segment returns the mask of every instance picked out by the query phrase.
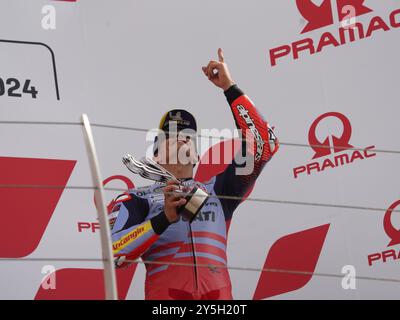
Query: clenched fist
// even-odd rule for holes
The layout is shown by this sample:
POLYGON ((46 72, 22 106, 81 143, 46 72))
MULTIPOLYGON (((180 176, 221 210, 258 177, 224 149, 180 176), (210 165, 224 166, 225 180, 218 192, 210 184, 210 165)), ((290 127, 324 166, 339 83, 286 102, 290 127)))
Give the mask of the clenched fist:
POLYGON ((186 204, 186 200, 184 199, 183 195, 180 194, 175 192, 175 191, 180 189, 178 185, 178 182, 174 181, 168 181, 166 186, 163 190, 165 200, 164 203, 164 212, 169 222, 173 223, 179 220, 179 216, 177 212, 177 209, 181 206, 185 205, 186 204))
POLYGON ((231 77, 228 67, 224 61, 224 57, 223 52, 221 48, 218 48, 218 61, 212 60, 209 62, 207 66, 203 66, 202 69, 204 73, 213 84, 219 87, 225 91, 234 84, 235 84, 231 77))

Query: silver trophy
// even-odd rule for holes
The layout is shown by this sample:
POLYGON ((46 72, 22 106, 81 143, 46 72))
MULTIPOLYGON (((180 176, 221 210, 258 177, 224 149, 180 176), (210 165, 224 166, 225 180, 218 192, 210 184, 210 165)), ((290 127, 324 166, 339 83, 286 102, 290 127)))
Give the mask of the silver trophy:
MULTIPOLYGON (((172 180, 179 181, 176 177, 153 160, 149 158, 144 157, 140 160, 135 159, 132 155, 126 154, 122 159, 123 162, 132 173, 137 174, 144 178, 158 182, 165 183, 172 180)), ((192 187, 187 193, 182 190, 183 185, 179 185, 180 189, 175 191, 175 193, 185 193, 186 204, 178 209, 178 212, 183 218, 191 223, 206 202, 209 196, 209 194, 201 189, 197 186, 192 187)))

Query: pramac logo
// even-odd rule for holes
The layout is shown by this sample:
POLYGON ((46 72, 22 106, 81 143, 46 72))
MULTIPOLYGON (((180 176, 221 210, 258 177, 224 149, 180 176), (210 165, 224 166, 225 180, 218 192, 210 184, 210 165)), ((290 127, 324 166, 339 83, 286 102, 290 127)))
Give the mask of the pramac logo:
POLYGON ((349 150, 352 149, 356 149, 350 143, 352 131, 350 120, 343 114, 336 112, 329 112, 317 117, 311 125, 308 136, 310 147, 315 151, 312 160, 316 159, 320 160, 300 166, 293 169, 294 179, 298 178, 300 174, 310 174, 324 171, 330 168, 332 169, 344 165, 352 163, 356 160, 362 160, 376 156, 377 155, 370 150, 375 148, 375 146, 371 146, 367 147, 362 150, 349 150), (317 134, 318 125, 328 118, 336 118, 342 123, 343 129, 342 133, 339 138, 332 134, 322 141, 318 140, 316 132, 317 134), (323 160, 318 159, 329 156, 331 156, 323 160))
MULTIPOLYGON (((400 230, 395 227, 392 222, 393 213, 399 214, 398 210, 400 209, 400 200, 397 200, 389 207, 385 214, 383 222, 384 231, 390 239, 390 241, 387 245, 387 247, 391 247, 400 244, 400 230)), ((381 252, 374 253, 367 256, 369 266, 372 266, 377 263, 385 263, 392 260, 396 261, 400 260, 400 250, 391 248, 392 249, 385 250, 381 252)))
POLYGON ((400 244, 400 230, 396 229, 393 225, 391 221, 391 219, 393 212, 396 208, 400 208, 400 200, 392 204, 388 210, 387 211, 384 217, 384 229, 386 233, 391 240, 388 245, 389 246, 400 244))
MULTIPOLYGON (((334 24, 334 14, 332 4, 332 0, 315 1, 309 0, 296 0, 297 7, 302 16, 306 19, 308 23, 301 33, 305 33, 334 24)), ((336 0, 337 5, 338 17, 339 17, 340 22, 374 11, 364 5, 365 0, 336 0)))
POLYGON ((316 130, 319 123, 326 118, 331 117, 335 117, 341 121, 343 125, 343 132, 340 138, 332 134, 333 153, 337 153, 344 150, 349 149, 354 147, 348 143, 351 137, 352 130, 351 125, 349 119, 342 114, 335 112, 331 112, 322 115, 317 118, 313 123, 309 131, 309 142, 311 147, 315 152, 314 159, 332 154, 332 150, 330 147, 329 136, 322 142, 319 141, 316 136, 316 130))
MULTIPOLYGON (((123 194, 117 199, 112 199, 110 203, 107 206, 108 217, 110 226, 113 227, 114 224, 119 212, 115 206, 117 203, 127 199, 127 197, 130 197, 128 193, 127 195, 123 194)), ((79 233, 85 231, 89 231, 95 233, 100 229, 100 225, 97 217, 97 221, 77 221, 77 228, 79 233)), ((103 181, 103 185, 105 188, 107 184, 113 182, 118 181, 123 183, 126 190, 133 189, 135 187, 133 182, 128 178, 122 175, 115 175, 109 177, 103 181)), ((98 209, 95 196, 93 196, 94 206, 98 209)))
MULTIPOLYGON (((328 27, 333 25, 338 24, 338 29, 326 31, 321 34, 317 34, 315 39, 310 37, 270 49, 270 62, 272 67, 276 66, 278 62, 284 58, 296 60, 305 55, 313 55, 331 49, 331 47, 339 47, 348 43, 354 42, 371 37, 378 33, 386 32, 400 27, 400 8, 391 12, 387 12, 384 17, 374 16, 368 21, 357 17, 368 14, 372 14, 373 10, 364 4, 365 0, 318 0, 295 0, 300 15, 306 20, 306 24, 301 33, 302 34, 328 27), (337 10, 337 15, 335 12, 334 4, 336 4, 337 10), (340 21, 337 24, 336 18, 340 21)), ((293 20, 294 23, 298 20, 293 20)))

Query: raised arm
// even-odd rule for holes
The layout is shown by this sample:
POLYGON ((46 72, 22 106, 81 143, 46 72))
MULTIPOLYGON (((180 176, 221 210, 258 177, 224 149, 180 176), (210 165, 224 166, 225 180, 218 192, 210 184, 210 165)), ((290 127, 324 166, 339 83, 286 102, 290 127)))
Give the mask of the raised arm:
MULTIPOLYGON (((214 189, 217 195, 227 196, 242 197, 248 192, 255 182, 265 165, 277 151, 279 147, 279 143, 272 129, 269 125, 263 118, 255 107, 253 103, 235 84, 225 63, 223 53, 221 49, 218 50, 219 61, 210 61, 207 67, 203 67, 203 71, 210 81, 223 90, 231 109, 237 128, 241 131, 242 148, 246 148, 246 159, 245 163, 246 169, 239 165, 234 161, 220 174, 216 178, 214 189)), ((226 220, 230 220, 235 209, 240 204, 241 200, 220 199, 223 206, 226 220)), ((236 153, 235 160, 239 160, 242 150, 240 150, 236 153)))

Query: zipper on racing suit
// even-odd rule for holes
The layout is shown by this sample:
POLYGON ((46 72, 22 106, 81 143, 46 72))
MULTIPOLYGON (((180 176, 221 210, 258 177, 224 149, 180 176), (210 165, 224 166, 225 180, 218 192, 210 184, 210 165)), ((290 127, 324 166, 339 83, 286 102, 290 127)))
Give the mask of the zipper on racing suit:
POLYGON ((194 274, 194 280, 196 293, 198 293, 199 288, 198 287, 198 275, 197 262, 195 250, 195 246, 193 237, 193 233, 190 222, 189 224, 188 222, 190 238, 191 244, 192 252, 194 267, 193 266, 194 274))

